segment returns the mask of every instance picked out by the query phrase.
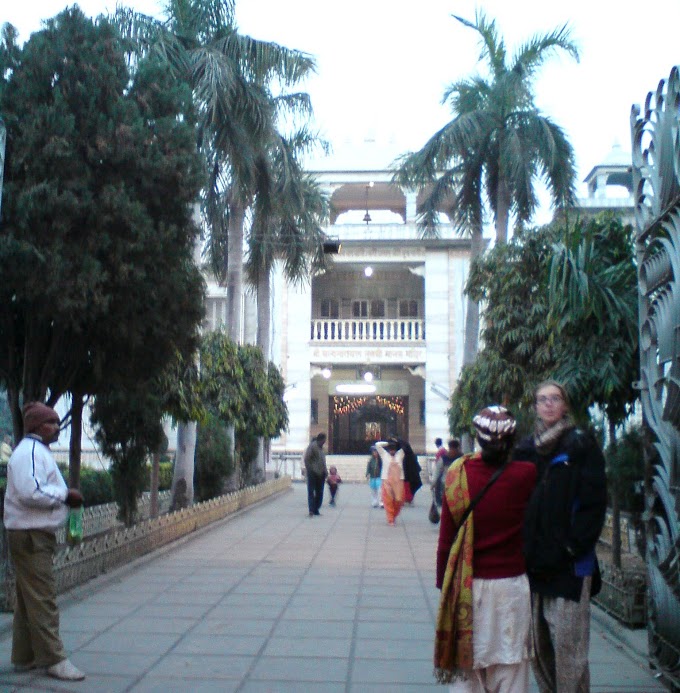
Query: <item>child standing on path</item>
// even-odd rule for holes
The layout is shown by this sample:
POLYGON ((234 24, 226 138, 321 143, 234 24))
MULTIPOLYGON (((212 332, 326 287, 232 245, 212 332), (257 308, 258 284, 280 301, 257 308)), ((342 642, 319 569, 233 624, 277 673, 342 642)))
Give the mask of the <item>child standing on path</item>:
POLYGON ((370 449, 371 453, 367 465, 366 474, 371 492, 371 503, 373 508, 379 507, 380 503, 381 478, 382 466, 382 461, 378 453, 376 446, 372 445, 370 449))
POLYGON ((330 494, 331 498, 329 504, 334 507, 335 504, 335 499, 339 484, 343 482, 337 471, 337 467, 334 465, 332 465, 329 470, 329 474, 326 481, 329 487, 330 494))
POLYGON ((403 467, 404 452, 399 446, 398 441, 392 439, 387 442, 382 441, 376 443, 376 447, 383 463, 382 474, 382 498, 386 513, 388 525, 394 526, 396 518, 399 514, 404 504, 404 490, 403 467))

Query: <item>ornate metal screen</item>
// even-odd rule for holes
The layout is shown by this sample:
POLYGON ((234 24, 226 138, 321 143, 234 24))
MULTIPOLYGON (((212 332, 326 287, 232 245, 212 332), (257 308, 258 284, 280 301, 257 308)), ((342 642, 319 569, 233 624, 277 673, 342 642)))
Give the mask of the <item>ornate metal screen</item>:
POLYGON ((634 105, 631 116, 633 178, 635 194, 640 305, 641 398, 644 419, 652 442, 647 462, 646 495, 647 559, 649 582, 648 593, 650 654, 658 667, 676 686, 680 686, 680 526, 678 514, 680 498, 680 74, 677 67, 671 71, 668 81, 662 80, 656 91, 648 94, 643 111, 634 105))

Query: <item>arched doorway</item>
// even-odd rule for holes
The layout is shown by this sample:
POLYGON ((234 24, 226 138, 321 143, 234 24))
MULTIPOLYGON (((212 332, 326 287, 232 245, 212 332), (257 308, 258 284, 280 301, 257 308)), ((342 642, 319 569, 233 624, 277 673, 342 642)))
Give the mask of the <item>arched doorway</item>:
POLYGON ((368 454, 371 445, 378 440, 384 440, 393 435, 408 439, 408 396, 331 396, 329 404, 330 418, 330 438, 329 451, 335 454, 368 454))

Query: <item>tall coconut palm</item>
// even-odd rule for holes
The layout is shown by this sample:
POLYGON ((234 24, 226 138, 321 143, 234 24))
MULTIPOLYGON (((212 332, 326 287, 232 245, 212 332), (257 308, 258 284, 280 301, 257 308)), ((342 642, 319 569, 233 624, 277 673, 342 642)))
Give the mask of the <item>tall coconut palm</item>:
MULTIPOLYGON (((549 57, 561 49, 578 60, 578 52, 566 25, 549 33, 532 37, 508 60, 505 42, 499 35, 495 22, 477 11, 474 23, 453 14, 455 20, 479 33, 481 44, 480 60, 485 63, 488 76, 478 75, 452 83, 444 92, 442 102, 450 106, 454 118, 430 138, 420 151, 406 155, 397 162, 396 181, 425 188, 426 194, 419 210, 419 223, 425 235, 436 235, 437 214, 442 211, 448 212, 454 223, 473 240, 472 258, 482 250, 483 211, 487 202, 494 216, 497 244, 506 242, 511 212, 522 223, 530 220, 538 205, 535 184, 540 177, 545 181, 556 207, 573 202, 575 173, 573 150, 561 128, 535 107, 534 82, 539 69, 549 57)), ((468 300, 464 362, 469 364, 476 356, 478 336, 478 305, 468 300)))
MULTIPOLYGON (((179 79, 191 85, 195 97, 198 147, 205 153, 208 182, 205 195, 210 247, 227 250, 223 255, 226 266, 220 269, 219 276, 226 279, 228 328, 230 337, 238 342, 241 336, 241 301, 243 282, 243 238, 246 213, 258 191, 266 196, 268 183, 265 153, 269 142, 275 137, 275 111, 271 90, 284 89, 297 83, 316 68, 313 59, 304 53, 239 34, 234 18, 234 0, 169 0, 165 6, 166 18, 160 21, 130 10, 118 9, 116 20, 124 36, 130 39, 131 61, 137 52, 155 51, 162 55, 179 79)), ((304 108, 309 101, 305 94, 289 97, 290 106, 304 108)), ((184 455, 193 458, 192 435, 184 455)))
MULTIPOLYGON (((318 144, 325 145, 303 126, 290 137, 279 136, 270 148, 269 157, 272 183, 269 196, 258 195, 253 211, 253 217, 249 235, 249 248, 246 269, 249 282, 255 287, 257 298, 257 343, 267 361, 270 357, 271 325, 271 278, 274 261, 282 261, 284 277, 290 282, 297 283, 309 279, 313 270, 326 264, 323 248, 324 235, 321 225, 328 215, 328 203, 315 180, 303 172, 300 157, 318 144)), ((258 468, 264 470, 268 458, 269 442, 261 439, 258 454, 258 468)))

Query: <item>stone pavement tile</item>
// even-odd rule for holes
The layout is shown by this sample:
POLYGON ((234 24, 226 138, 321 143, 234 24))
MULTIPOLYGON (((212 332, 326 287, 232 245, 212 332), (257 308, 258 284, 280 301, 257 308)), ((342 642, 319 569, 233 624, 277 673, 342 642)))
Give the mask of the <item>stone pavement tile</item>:
POLYGON ((351 675, 351 683, 355 685, 361 683, 372 683, 381 684, 385 682, 393 683, 395 689, 402 684, 429 684, 433 682, 432 663, 419 660, 355 660, 351 675))
POLYGON ((197 618, 139 618, 135 616, 126 618, 111 628, 110 632, 136 637, 139 634, 163 633, 174 634, 181 634, 192 628, 197 623, 197 618))
POLYGON ((433 641, 421 640, 414 640, 406 642, 401 640, 357 639, 355 653, 356 659, 381 659, 390 660, 399 659, 422 660, 432 663, 433 655, 433 641))
POLYGON ((253 671, 248 676, 249 680, 299 681, 300 690, 312 687, 305 685, 317 682, 346 682, 348 670, 348 660, 337 658, 328 658, 308 656, 300 657, 288 657, 284 658, 263 656, 258 659, 253 671))
POLYGON ((327 621, 353 621, 355 617, 355 611, 354 607, 348 607, 331 603, 324 604, 326 605, 315 604, 307 606, 296 606, 286 608, 282 615, 285 620, 313 620, 320 617, 327 621))
MULTIPOLYGON (((298 682, 268 681, 247 681, 239 691, 239 693, 302 693, 304 690, 298 682)), ((314 693, 345 693, 345 683, 314 682, 313 687, 314 693)))
MULTIPOLYGON (((432 624, 432 618, 428 610, 424 608, 410 608, 398 610, 393 609, 389 612, 397 622, 404 623, 423 623, 432 624)), ((359 621, 375 621, 385 617, 385 609, 381 609, 362 606, 358 608, 358 617, 359 621)), ((411 607, 410 599, 407 604, 411 607)))
POLYGON ((135 610, 134 615, 135 618, 149 619, 184 618, 195 620, 202 618, 212 607, 212 605, 206 604, 189 604, 158 599, 151 603, 142 606, 135 610))
POLYGON ((381 639, 388 638, 391 640, 426 640, 434 642, 434 626, 430 623, 401 623, 397 621, 393 622, 359 622, 357 628, 357 638, 376 638, 381 639))
POLYGON ((89 600, 86 602, 81 602, 69 605, 60 609, 60 617, 63 622, 71 618, 115 617, 119 619, 133 612, 141 606, 138 604, 124 604, 92 602, 89 600))
POLYGON ((263 620, 269 620, 277 618, 284 609, 285 604, 285 600, 281 600, 277 605, 262 605, 245 601, 239 605, 235 604, 229 605, 218 604, 211 609, 209 613, 211 618, 229 618, 263 620))
POLYGON ((335 638, 300 638, 274 637, 269 640, 263 653, 264 657, 291 657, 300 656, 309 652, 313 652, 325 657, 336 657, 346 659, 350 656, 351 643, 349 639, 335 638))
POLYGON ((328 621, 319 619, 313 620, 285 620, 281 619, 277 624, 272 634, 273 637, 310 638, 334 638, 351 639, 354 626, 353 622, 345 621, 328 621))
MULTIPOLYGON (((391 594, 387 594, 384 590, 382 594, 367 594, 362 590, 359 600, 359 607, 379 608, 383 609, 386 608, 393 609, 395 602, 395 597, 391 594)), ((413 593, 408 596, 408 600, 409 609, 416 610, 423 610, 427 609, 428 604, 422 593, 413 593)))
POLYGON ((225 617, 216 618, 208 614, 208 616, 199 622, 192 631, 192 634, 200 635, 221 636, 232 635, 255 636, 267 636, 271 631, 274 624, 274 620, 248 620, 225 617))
POLYGON ((295 594, 288 605, 290 609, 303 606, 313 606, 322 609, 330 604, 337 607, 352 608, 356 607, 358 599, 357 593, 351 594, 338 594, 331 592, 321 595, 305 595, 295 594))
POLYGON ((209 592, 198 592, 186 589, 174 589, 164 591, 153 597, 148 603, 183 603, 189 605, 214 605, 223 597, 223 593, 209 592))
POLYGON ((133 608, 148 602, 155 597, 155 593, 131 593, 120 590, 113 590, 106 588, 102 588, 87 597, 87 604, 96 610, 96 605, 110 606, 114 607, 119 606, 123 609, 129 607, 133 608))
POLYGON ((247 581, 236 587, 230 594, 235 597, 239 596, 244 598, 251 597, 256 598, 262 595, 271 595, 286 600, 296 591, 296 583, 288 584, 274 584, 271 582, 264 582, 252 583, 247 581))
POLYGON ((222 598, 215 606, 218 608, 227 608, 236 607, 244 605, 256 605, 262 607, 268 606, 273 607, 281 607, 286 604, 288 597, 277 594, 257 594, 231 593, 222 598))
POLYGON ((80 650, 71 659, 76 666, 87 674, 91 673, 97 675, 135 677, 155 663, 159 657, 155 654, 138 654, 131 652, 122 653, 102 652, 88 652, 80 650))
POLYGON ((240 684, 239 680, 230 681, 225 679, 201 680, 197 679, 165 678, 145 676, 142 680, 136 683, 130 690, 133 693, 233 693, 239 689, 240 684))
POLYGON ((79 647, 77 651, 90 652, 119 653, 132 653, 146 655, 154 655, 158 656, 170 650, 178 641, 180 635, 159 633, 151 634, 145 634, 143 638, 133 638, 119 633, 105 632, 79 647))
MULTIPOLYGON (((172 652, 165 656, 152 668, 146 673, 146 677, 198 679, 202 680, 225 679, 236 679, 241 680, 250 668, 253 662, 253 657, 233 655, 202 655, 178 653, 172 652)), ((190 685, 187 690, 192 690, 190 685)), ((216 690, 220 690, 219 686, 216 690)))
POLYGON ((190 633, 179 641, 174 649, 174 653, 189 655, 240 655, 253 656, 257 655, 267 639, 267 634, 257 636, 233 635, 209 635, 190 633))
MULTIPOLYGON (((627 660, 620 656, 605 663, 591 662, 591 681, 597 682, 601 685, 605 684, 614 686, 617 688, 623 688, 627 686, 644 685, 651 687, 658 683, 654 678, 653 674, 649 668, 641 666, 633 661, 627 660)), ((657 690, 664 690, 661 687, 657 690)))
POLYGON ((74 632, 93 633, 100 632, 120 622, 122 616, 99 616, 94 614, 83 617, 77 617, 70 613, 68 616, 64 615, 60 618, 60 632, 74 632))

